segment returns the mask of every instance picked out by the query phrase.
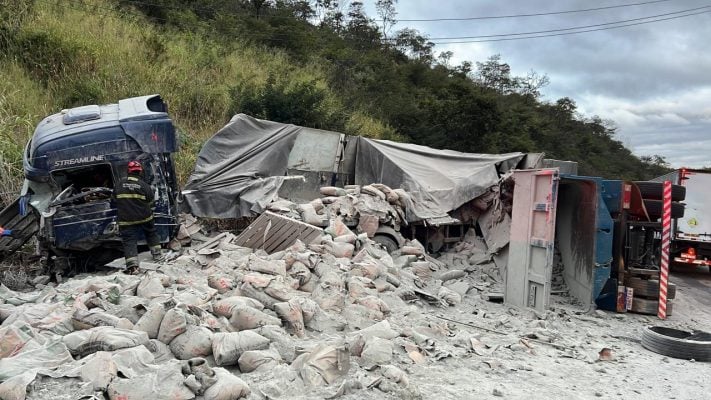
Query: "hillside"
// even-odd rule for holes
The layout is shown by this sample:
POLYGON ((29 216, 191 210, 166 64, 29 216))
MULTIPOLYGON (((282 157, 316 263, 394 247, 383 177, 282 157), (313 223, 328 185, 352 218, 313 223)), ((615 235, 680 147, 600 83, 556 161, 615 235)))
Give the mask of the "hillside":
POLYGON ((663 159, 639 159, 614 138, 614 127, 598 118, 578 115, 573 99, 545 102, 537 93, 548 77, 534 75, 526 77, 511 76, 509 66, 496 56, 456 66, 449 65, 447 55, 437 58, 433 46, 419 33, 408 29, 386 38, 377 24, 365 14, 359 2, 351 2, 348 9, 335 8, 330 1, 202 1, 199 6, 184 0, 121 1, 99 0, 0 0, 0 155, 3 161, 1 192, 16 192, 21 176, 20 152, 40 118, 63 108, 92 103, 108 103, 131 96, 160 92, 167 101, 182 134, 182 147, 178 162, 181 179, 187 178, 200 145, 235 113, 241 112, 268 119, 374 137, 409 141, 432 146, 472 152, 545 151, 549 157, 580 161, 582 174, 639 179, 659 174, 664 166, 663 159))

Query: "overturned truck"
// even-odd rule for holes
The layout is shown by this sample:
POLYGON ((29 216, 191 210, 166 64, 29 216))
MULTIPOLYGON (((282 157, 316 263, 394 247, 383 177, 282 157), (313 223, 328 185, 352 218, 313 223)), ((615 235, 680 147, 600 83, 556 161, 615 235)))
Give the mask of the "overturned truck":
MULTIPOLYGON (((542 154, 511 153, 498 155, 465 153, 449 150, 439 150, 417 145, 378 140, 257 119, 239 113, 205 144, 198 156, 196 166, 182 193, 183 202, 188 210, 196 216, 216 218, 232 218, 253 217, 267 210, 270 203, 282 197, 295 203, 312 201, 324 187, 378 184, 408 192, 408 201, 396 223, 382 223, 373 235, 378 242, 402 245, 403 237, 416 238, 427 245, 430 251, 440 250, 448 241, 460 241, 477 215, 488 207, 477 207, 475 200, 498 188, 501 178, 516 168, 541 167, 542 154)), ((349 222, 358 225, 357 215, 349 222)))
POLYGON ((25 180, 20 197, 0 214, 0 225, 13 229, 14 236, 0 239, 0 255, 4 256, 16 250, 36 234, 39 251, 54 272, 78 272, 90 265, 100 265, 122 255, 116 220, 116 209, 112 200, 113 185, 126 176, 127 161, 138 159, 144 164, 145 178, 155 190, 154 210, 158 234, 162 242, 167 242, 176 232, 176 196, 178 188, 171 154, 178 150, 175 129, 167 113, 167 106, 158 94, 121 100, 118 104, 85 106, 69 109, 47 117, 39 123, 23 154, 25 180))

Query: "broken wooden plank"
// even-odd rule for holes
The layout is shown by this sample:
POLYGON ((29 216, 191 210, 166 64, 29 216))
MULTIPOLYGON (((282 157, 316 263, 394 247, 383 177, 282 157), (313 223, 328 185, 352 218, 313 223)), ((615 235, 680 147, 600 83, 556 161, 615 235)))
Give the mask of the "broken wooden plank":
POLYGON ((299 240, 307 244, 311 243, 321 235, 323 231, 321 228, 267 211, 261 215, 235 239, 235 244, 256 249, 262 249, 270 254, 287 248, 299 240))

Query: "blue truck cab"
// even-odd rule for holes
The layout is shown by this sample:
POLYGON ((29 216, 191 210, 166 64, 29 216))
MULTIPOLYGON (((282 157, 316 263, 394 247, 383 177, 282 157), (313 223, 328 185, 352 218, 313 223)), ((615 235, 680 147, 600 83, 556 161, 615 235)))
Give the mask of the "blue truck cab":
POLYGON ((137 158, 144 166, 144 178, 155 191, 154 213, 158 234, 163 243, 168 242, 174 235, 177 229, 176 198, 178 190, 172 155, 178 148, 175 128, 167 112, 167 106, 158 94, 120 100, 117 104, 84 106, 65 110, 47 117, 39 123, 24 152, 23 163, 25 179, 19 204, 20 215, 34 213, 39 222, 38 239, 40 250, 61 269, 105 263, 121 255, 122 249, 117 227, 115 205, 112 198, 113 188, 126 175, 127 163, 137 158))

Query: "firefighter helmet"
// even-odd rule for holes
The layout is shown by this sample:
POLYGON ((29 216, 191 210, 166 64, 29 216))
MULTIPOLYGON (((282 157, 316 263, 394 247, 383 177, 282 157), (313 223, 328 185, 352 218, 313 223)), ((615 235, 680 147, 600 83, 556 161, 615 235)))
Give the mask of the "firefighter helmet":
POLYGON ((140 174, 143 172, 143 168, 140 162, 135 160, 134 161, 130 161, 128 164, 128 173, 131 174, 140 174))

